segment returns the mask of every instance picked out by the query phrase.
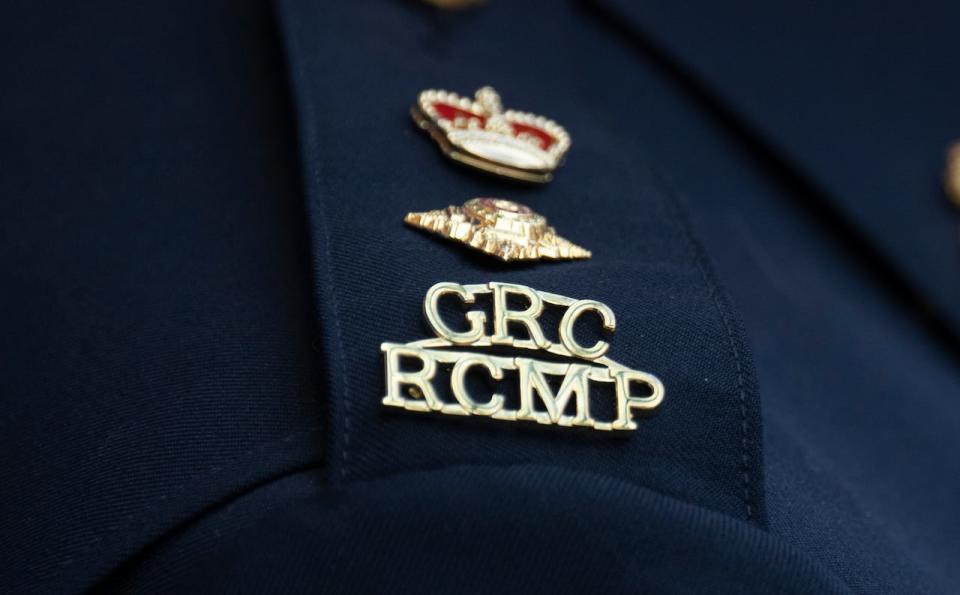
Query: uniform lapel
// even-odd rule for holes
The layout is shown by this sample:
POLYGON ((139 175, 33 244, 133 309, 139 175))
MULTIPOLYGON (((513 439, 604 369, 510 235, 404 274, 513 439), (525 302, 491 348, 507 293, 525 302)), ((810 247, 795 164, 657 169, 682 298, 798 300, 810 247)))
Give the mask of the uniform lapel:
POLYGON ((546 21, 537 2, 493 3, 474 13, 441 14, 416 3, 368 1, 338 4, 283 0, 279 4, 297 107, 314 270, 331 424, 330 481, 349 482, 399 472, 462 465, 546 464, 616 477, 756 524, 765 522, 759 402, 752 378, 752 363, 734 316, 664 183, 640 158, 635 142, 605 118, 616 105, 592 92, 609 80, 573 45, 583 24, 568 5, 546 21), (623 364, 659 375, 668 393, 657 413, 630 436, 613 437, 607 433, 396 411, 381 404, 385 389, 381 342, 403 343, 429 337, 421 312, 425 291, 439 281, 474 284, 496 281, 517 283, 566 296, 599 300, 613 308, 619 323, 609 355, 623 364), (436 86, 468 94, 486 83, 499 87, 507 106, 532 110, 559 121, 573 136, 573 150, 550 186, 535 188, 475 173, 448 161, 410 119, 408 111, 419 91, 436 86), (562 235, 595 251, 589 261, 508 266, 405 227, 406 212, 440 208, 478 196, 500 196, 525 203, 547 216, 562 235))

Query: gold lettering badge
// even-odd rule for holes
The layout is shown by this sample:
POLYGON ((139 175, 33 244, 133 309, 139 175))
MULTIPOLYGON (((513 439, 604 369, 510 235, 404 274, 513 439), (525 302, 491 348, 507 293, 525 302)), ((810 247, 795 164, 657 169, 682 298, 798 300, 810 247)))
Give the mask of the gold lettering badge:
POLYGON ((482 416, 504 421, 525 421, 567 427, 581 427, 604 431, 637 429, 632 413, 655 409, 664 398, 665 388, 657 376, 625 367, 605 356, 611 345, 601 339, 585 345, 576 338, 576 327, 583 316, 591 312, 609 333, 616 329, 616 318, 609 306, 594 300, 580 300, 536 290, 522 285, 496 282, 469 285, 441 282, 428 289, 423 306, 426 320, 436 337, 404 344, 384 343, 380 346, 385 360, 386 392, 382 404, 411 411, 463 416, 482 416), (591 414, 591 388, 609 387, 615 402, 606 404, 611 415, 602 420, 591 414), (549 337, 542 326, 544 310, 549 306, 563 310, 555 333, 549 337), (440 311, 441 298, 469 309, 455 322, 445 320, 440 311), (468 387, 467 375, 484 380, 493 390, 481 391, 468 387), (477 305, 481 296, 492 305, 491 317, 477 305), (524 334, 519 338, 512 334, 519 330, 524 334), (542 358, 529 357, 538 352, 542 358), (524 353, 518 355, 503 350, 524 353))

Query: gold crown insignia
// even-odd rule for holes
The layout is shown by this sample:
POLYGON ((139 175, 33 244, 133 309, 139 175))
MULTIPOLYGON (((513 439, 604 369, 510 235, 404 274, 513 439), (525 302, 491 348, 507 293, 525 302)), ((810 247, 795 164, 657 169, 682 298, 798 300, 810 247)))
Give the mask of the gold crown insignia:
POLYGON ((421 92, 411 113, 417 124, 430 133, 446 155, 454 160, 485 171, 525 181, 543 183, 548 182, 570 146, 570 138, 564 128, 543 116, 512 110, 504 111, 499 95, 492 87, 483 87, 477 91, 473 99, 442 90, 431 89, 421 92))

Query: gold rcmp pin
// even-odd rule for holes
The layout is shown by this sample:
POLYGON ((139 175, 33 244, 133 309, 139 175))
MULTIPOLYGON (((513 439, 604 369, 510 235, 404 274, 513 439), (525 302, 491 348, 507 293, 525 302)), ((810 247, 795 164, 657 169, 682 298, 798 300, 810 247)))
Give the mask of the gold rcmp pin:
POLYGON ((411 113, 416 123, 431 135, 446 155, 455 161, 492 173, 528 182, 544 183, 552 180, 552 173, 560 164, 570 145, 569 135, 561 126, 549 119, 529 113, 503 109, 499 95, 492 87, 484 87, 477 91, 473 99, 442 90, 427 90, 420 93, 411 113))
POLYGON ((493 282, 468 286, 441 281, 427 291, 423 306, 425 317, 436 337, 403 344, 382 343, 385 364, 386 394, 382 399, 383 405, 418 412, 430 412, 460 416, 482 416, 504 421, 587 428, 604 431, 637 429, 633 413, 654 410, 664 399, 665 388, 657 376, 621 365, 605 355, 611 345, 602 339, 585 346, 577 337, 578 324, 588 312, 599 318, 605 331, 613 332, 617 322, 609 306, 594 300, 570 298, 515 284, 493 282), (471 307, 458 323, 447 322, 441 314, 441 300, 454 300, 471 307), (541 325, 541 316, 547 308, 563 311, 553 337, 548 337, 541 325), (495 388, 477 391, 478 375, 495 388), (490 304, 492 324, 487 325, 488 315, 480 304, 490 304), (605 419, 593 414, 594 409, 610 412, 605 419), (514 356, 503 351, 510 348, 528 354, 514 356), (524 308, 516 309, 518 300, 528 303, 524 308), (525 338, 510 333, 521 328, 525 338))
POLYGON ((475 198, 468 201, 462 206, 450 206, 444 209, 408 213, 405 218, 406 223, 461 243, 505 261, 551 259, 558 260, 591 258, 591 252, 557 235, 553 227, 549 226, 546 219, 525 206, 509 200, 490 198, 475 198))

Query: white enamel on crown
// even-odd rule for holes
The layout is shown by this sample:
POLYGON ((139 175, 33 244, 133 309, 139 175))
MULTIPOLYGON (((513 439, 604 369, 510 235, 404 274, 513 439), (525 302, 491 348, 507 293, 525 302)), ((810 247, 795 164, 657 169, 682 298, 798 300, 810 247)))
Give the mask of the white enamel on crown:
POLYGON ((521 169, 536 170, 554 169, 557 165, 556 157, 527 141, 497 133, 484 130, 449 130, 448 135, 451 144, 482 158, 521 169))

